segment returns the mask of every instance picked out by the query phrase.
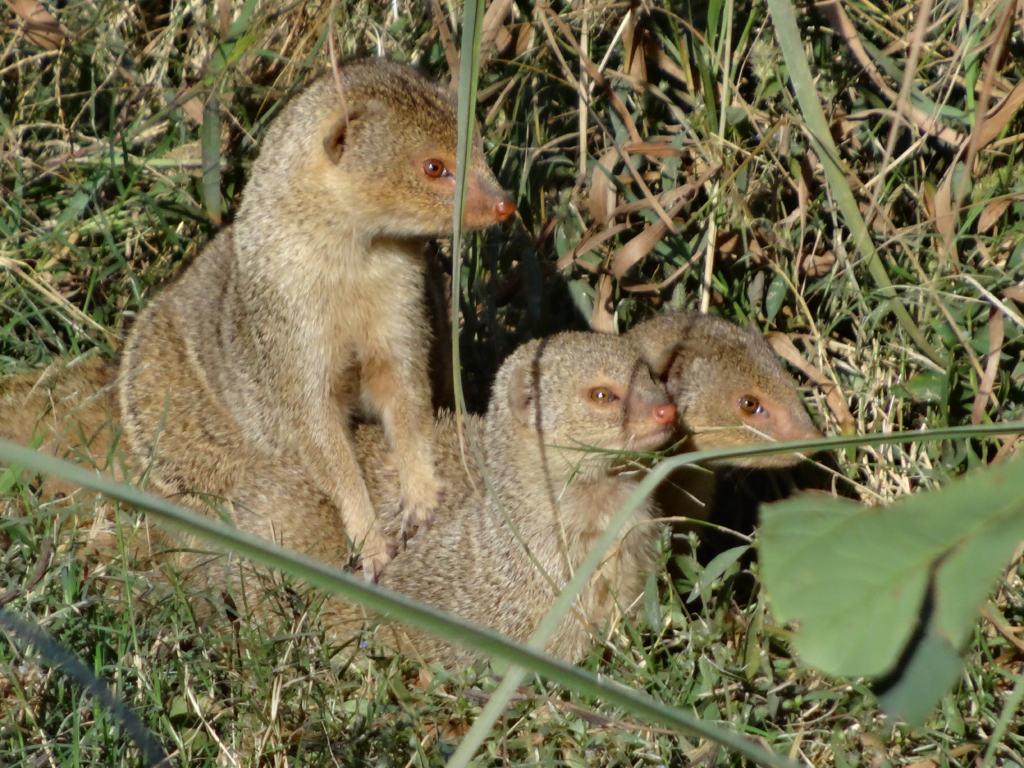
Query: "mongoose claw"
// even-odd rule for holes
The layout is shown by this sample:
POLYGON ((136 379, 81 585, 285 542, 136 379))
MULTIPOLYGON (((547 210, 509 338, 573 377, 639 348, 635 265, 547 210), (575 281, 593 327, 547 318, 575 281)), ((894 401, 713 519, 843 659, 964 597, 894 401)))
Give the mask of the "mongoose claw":
POLYGON ((431 476, 408 485, 408 491, 404 490, 399 505, 402 521, 402 543, 404 548, 408 543, 421 540, 433 524, 436 510, 443 502, 444 490, 431 476))
POLYGON ((376 557, 370 557, 361 559, 361 566, 364 579, 369 582, 374 583, 378 583, 380 578, 387 564, 382 558, 376 557))
POLYGON ((386 541, 381 535, 371 533, 364 542, 360 563, 363 573, 364 579, 373 583, 377 583, 384 570, 397 553, 397 548, 393 543, 386 541))
POLYGON ((411 542, 415 542, 422 539, 433 523, 434 519, 434 508, 415 507, 411 506, 403 508, 402 543, 404 549, 411 542))

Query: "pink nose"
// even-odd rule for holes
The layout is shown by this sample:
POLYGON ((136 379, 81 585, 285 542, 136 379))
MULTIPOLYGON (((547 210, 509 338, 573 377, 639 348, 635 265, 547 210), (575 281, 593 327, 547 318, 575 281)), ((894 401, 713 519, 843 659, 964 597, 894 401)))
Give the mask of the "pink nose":
POLYGON ((656 424, 663 425, 672 424, 676 419, 677 412, 674 405, 669 404, 665 405, 655 406, 652 410, 652 417, 656 424))
POLYGON ((510 218, 516 211, 516 204, 509 199, 505 199, 495 203, 494 208, 494 213, 495 219, 499 222, 503 222, 510 218))

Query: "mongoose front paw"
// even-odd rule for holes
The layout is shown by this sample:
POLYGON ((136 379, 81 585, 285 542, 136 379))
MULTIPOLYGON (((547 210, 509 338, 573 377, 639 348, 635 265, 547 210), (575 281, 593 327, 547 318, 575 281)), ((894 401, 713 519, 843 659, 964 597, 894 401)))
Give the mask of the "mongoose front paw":
POLYGON ((385 568, 397 553, 397 547, 392 543, 387 541, 379 531, 371 531, 364 540, 360 556, 360 563, 365 580, 377 583, 385 568))
POLYGON ((442 494, 433 483, 429 494, 420 494, 420 498, 413 500, 402 499, 402 542, 404 548, 409 542, 421 540, 433 523, 435 511, 441 502, 442 494))

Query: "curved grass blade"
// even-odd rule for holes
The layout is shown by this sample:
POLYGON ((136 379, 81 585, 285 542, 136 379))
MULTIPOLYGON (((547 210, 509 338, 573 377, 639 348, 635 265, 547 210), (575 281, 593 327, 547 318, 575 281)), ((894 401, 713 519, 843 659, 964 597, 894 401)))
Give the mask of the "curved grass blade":
POLYGON ((947 366, 945 359, 927 340, 908 312, 898 295, 877 253, 841 166, 838 150, 835 145, 825 118, 806 57, 791 0, 768 0, 768 5, 775 24, 776 33, 806 125, 806 131, 820 158, 827 180, 845 221, 850 230, 856 251, 864 255, 871 275, 900 324, 922 352, 943 368, 947 366))
POLYGON ((35 472, 58 475, 78 484, 145 511, 158 521, 183 530, 223 549, 227 549, 270 568, 277 568, 328 592, 356 601, 373 610, 446 638, 458 637, 459 642, 511 663, 520 665, 573 691, 601 699, 649 722, 689 731, 717 742, 758 763, 776 768, 796 768, 793 764, 719 724, 706 722, 691 714, 668 706, 646 694, 628 689, 507 638, 492 630, 479 627, 465 620, 367 582, 362 578, 321 563, 243 531, 190 511, 164 499, 66 462, 0 439, 0 461, 21 464, 35 472))
POLYGON ((39 627, 18 617, 8 610, 0 610, 0 627, 19 639, 26 645, 32 645, 49 665, 60 668, 69 678, 95 698, 126 730, 138 747, 146 764, 159 768, 171 765, 169 756, 139 718, 94 674, 75 656, 58 643, 39 627))

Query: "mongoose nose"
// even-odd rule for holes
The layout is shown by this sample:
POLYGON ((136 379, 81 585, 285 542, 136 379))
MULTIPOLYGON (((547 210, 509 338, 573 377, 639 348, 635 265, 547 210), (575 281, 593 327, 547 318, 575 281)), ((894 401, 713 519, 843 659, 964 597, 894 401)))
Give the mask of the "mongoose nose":
POLYGON ((652 410, 653 419, 657 424, 662 425, 672 424, 676 419, 677 412, 675 406, 670 404, 655 406, 652 410))
POLYGON ((494 216, 498 222, 503 222, 510 218, 516 211, 516 204, 509 199, 500 200, 494 204, 494 216))

